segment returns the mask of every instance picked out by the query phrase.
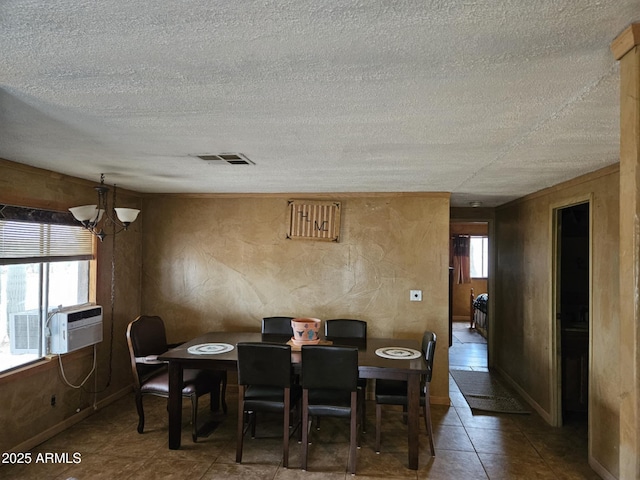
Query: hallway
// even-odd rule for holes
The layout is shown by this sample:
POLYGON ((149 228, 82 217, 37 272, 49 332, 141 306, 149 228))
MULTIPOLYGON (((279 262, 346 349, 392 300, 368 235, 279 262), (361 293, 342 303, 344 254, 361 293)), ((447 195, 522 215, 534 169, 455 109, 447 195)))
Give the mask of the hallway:
POLYGON ((469 329, 469 322, 453 322, 452 335, 453 339, 453 343, 449 350, 449 365, 450 369, 464 369, 481 370, 485 371, 488 369, 487 352, 487 341, 474 329, 469 329))
MULTIPOLYGON (((514 414, 473 414, 454 380, 450 375, 450 396, 453 409, 460 422, 459 430, 443 423, 436 428, 436 448, 443 448, 443 438, 455 431, 459 434, 457 445, 451 449, 464 448, 458 445, 470 445, 486 475, 474 477, 468 476, 461 478, 516 479, 597 479, 601 478, 589 467, 587 460, 587 426, 581 423, 560 428, 550 427, 534 410, 530 415, 514 414)), ((468 322, 453 322, 453 344, 449 350, 450 369, 488 370, 486 340, 474 330, 470 330, 468 322)), ((435 411, 440 407, 434 406, 435 411)))

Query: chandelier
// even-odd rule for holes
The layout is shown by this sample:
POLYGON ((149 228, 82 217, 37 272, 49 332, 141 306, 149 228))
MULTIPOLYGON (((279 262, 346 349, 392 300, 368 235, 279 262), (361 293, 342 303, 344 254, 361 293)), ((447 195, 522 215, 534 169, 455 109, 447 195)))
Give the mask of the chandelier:
POLYGON ((127 229, 130 224, 136 220, 140 210, 131 208, 115 208, 116 194, 116 185, 113 186, 113 202, 110 209, 108 205, 108 199, 110 188, 104 184, 104 174, 101 174, 100 181, 100 185, 95 187, 98 194, 98 204, 80 206, 69 208, 69 210, 77 221, 81 223, 84 228, 88 230, 102 241, 107 236, 103 228, 107 223, 111 223, 114 227, 114 235, 127 229), (106 221, 101 223, 104 216, 106 221))

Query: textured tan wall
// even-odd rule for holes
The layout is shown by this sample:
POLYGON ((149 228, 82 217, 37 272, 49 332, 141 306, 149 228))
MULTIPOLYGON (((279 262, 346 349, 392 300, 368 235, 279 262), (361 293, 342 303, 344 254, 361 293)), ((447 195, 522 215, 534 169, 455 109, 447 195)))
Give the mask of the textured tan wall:
MULTIPOLYGON (((97 384, 92 376, 83 390, 73 389, 61 382, 57 358, 43 366, 22 373, 5 375, 0 380, 0 423, 2 434, 0 438, 0 451, 7 451, 19 445, 29 445, 30 440, 66 421, 72 421, 77 409, 91 408, 95 399, 98 402, 118 394, 131 385, 132 379, 125 338, 126 325, 140 311, 141 223, 135 222, 129 232, 118 235, 116 246, 116 298, 113 328, 113 353, 110 355, 111 323, 110 291, 112 245, 110 239, 98 245, 98 280, 96 301, 104 307, 103 342, 98 346, 97 384), (53 408, 49 402, 52 394, 56 394, 58 404, 53 408), (95 397, 92 393, 97 385, 99 391, 95 397), (112 373, 110 384, 107 388, 110 369, 112 373)), ((44 170, 34 169, 0 159, 0 203, 64 211, 71 206, 96 202, 95 184, 44 170)), ((87 348, 62 357, 66 375, 70 382, 78 384, 92 368, 92 348, 87 348)), ((135 207, 137 199, 118 191, 118 205, 135 207)))
POLYGON ((174 196, 154 196, 144 200, 143 312, 160 315, 165 319, 170 340, 176 341, 214 330, 259 330, 261 317, 276 315, 309 316, 320 318, 359 318, 367 321, 370 336, 394 336, 420 339, 424 330, 433 329, 439 337, 431 395, 448 399, 448 259, 449 195, 332 196, 343 203, 340 243, 286 239, 288 197, 268 196, 189 198, 174 196), (409 289, 422 289, 424 301, 409 302, 409 289))
POLYGON ((552 210, 591 196, 592 230, 592 292, 590 370, 590 435, 591 454, 596 461, 616 477, 618 469, 619 415, 619 323, 618 316, 619 284, 618 209, 619 171, 610 168, 591 176, 585 177, 518 201, 496 210, 496 237, 497 247, 494 340, 499 347, 495 364, 516 383, 551 417, 554 408, 551 379, 553 352, 553 323, 551 317, 552 300, 550 283, 552 268, 552 210))

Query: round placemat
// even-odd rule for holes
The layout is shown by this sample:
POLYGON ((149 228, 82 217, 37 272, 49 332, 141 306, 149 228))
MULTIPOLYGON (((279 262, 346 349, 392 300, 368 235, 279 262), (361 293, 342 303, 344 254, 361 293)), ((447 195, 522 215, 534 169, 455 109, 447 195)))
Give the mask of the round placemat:
POLYGON ((377 349, 375 352, 377 355, 384 358, 393 359, 413 359, 421 357, 421 352, 410 348, 400 347, 385 347, 377 349))
POLYGON ((187 352, 191 354, 202 355, 212 355, 225 353, 230 351, 234 349, 233 345, 225 343, 207 343, 195 345, 188 347, 187 352))

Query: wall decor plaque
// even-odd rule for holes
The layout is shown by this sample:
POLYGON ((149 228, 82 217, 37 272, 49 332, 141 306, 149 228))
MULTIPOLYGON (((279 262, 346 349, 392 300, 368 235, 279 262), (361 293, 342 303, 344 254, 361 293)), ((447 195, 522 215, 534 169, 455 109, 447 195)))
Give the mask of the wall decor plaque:
POLYGON ((333 201, 288 200, 290 214, 287 238, 292 239, 303 239, 339 242, 340 219, 341 203, 333 201))

